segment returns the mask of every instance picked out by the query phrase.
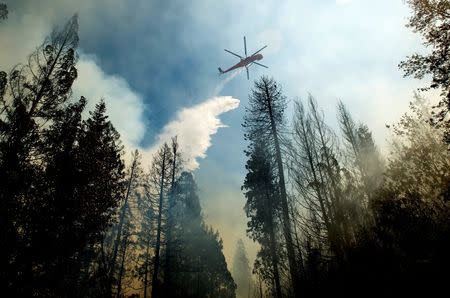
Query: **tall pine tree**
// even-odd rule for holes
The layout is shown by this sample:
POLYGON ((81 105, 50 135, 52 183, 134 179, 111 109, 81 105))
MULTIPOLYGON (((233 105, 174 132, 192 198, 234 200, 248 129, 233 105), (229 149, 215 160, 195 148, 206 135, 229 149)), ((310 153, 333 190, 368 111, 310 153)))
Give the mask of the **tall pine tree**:
POLYGON ((260 80, 255 82, 255 85, 249 98, 249 106, 244 117, 244 127, 246 131, 246 139, 250 141, 255 141, 259 138, 266 138, 269 151, 270 157, 274 162, 278 186, 279 199, 281 210, 282 226, 284 235, 289 266, 289 270, 294 296, 300 297, 299 278, 299 273, 297 264, 292 236, 292 231, 285 177, 281 145, 281 138, 284 120, 284 112, 286 101, 281 89, 279 85, 272 79, 263 76, 260 80))
POLYGON ((278 187, 273 169, 273 165, 265 143, 261 140, 250 146, 247 154, 249 158, 246 165, 247 173, 242 189, 244 190, 247 201, 244 208, 249 219, 247 232, 252 239, 256 241, 262 246, 258 253, 254 269, 272 291, 275 297, 280 298, 282 294, 280 270, 280 260, 279 229, 281 225, 278 215, 281 208, 278 193, 278 187))

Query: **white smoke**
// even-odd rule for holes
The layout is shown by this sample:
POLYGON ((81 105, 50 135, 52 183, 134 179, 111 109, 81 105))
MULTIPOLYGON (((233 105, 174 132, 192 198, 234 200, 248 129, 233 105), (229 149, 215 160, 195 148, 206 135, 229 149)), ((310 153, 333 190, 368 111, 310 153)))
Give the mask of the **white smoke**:
POLYGON ((203 102, 188 108, 181 109, 176 115, 175 119, 166 124, 156 138, 156 142, 148 149, 143 149, 143 157, 145 162, 150 161, 153 155, 164 142, 170 142, 171 138, 176 136, 182 152, 182 158, 184 162, 184 168, 187 170, 194 170, 199 167, 198 158, 205 158, 207 149, 211 146, 211 137, 222 127, 226 127, 219 118, 220 114, 236 109, 239 105, 240 101, 230 96, 218 96, 210 98, 203 102))
POLYGON ((81 55, 77 65, 79 75, 73 86, 74 95, 78 97, 82 95, 86 97, 88 101, 87 111, 93 111, 95 104, 103 98, 106 104, 107 110, 107 114, 115 127, 121 135, 121 139, 127 151, 132 150, 132 148, 137 146, 144 136, 145 130, 143 97, 131 88, 125 79, 119 76, 106 74, 97 64, 93 56, 81 55))

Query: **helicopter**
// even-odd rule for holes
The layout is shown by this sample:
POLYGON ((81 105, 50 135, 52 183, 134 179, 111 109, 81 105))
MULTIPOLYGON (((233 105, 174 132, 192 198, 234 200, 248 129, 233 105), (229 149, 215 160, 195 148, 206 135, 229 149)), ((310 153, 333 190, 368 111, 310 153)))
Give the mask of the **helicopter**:
POLYGON ((231 71, 239 68, 244 67, 246 68, 247 78, 248 80, 249 78, 249 67, 253 64, 266 68, 268 68, 268 66, 266 66, 255 61, 258 61, 262 59, 263 59, 263 55, 258 52, 260 52, 268 46, 266 45, 260 49, 249 56, 247 56, 246 38, 244 35, 244 47, 245 57, 244 57, 226 49, 223 49, 227 52, 239 58, 240 58, 240 62, 237 63, 229 68, 225 70, 222 70, 219 66, 218 71, 219 69, 219 75, 221 75, 231 71))

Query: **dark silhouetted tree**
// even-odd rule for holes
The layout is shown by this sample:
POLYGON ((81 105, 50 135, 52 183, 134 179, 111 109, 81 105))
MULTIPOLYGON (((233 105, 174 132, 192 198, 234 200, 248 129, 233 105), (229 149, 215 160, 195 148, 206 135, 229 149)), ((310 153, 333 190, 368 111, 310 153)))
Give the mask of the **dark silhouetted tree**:
POLYGON ((299 278, 299 274, 292 237, 292 231, 287 193, 282 155, 280 142, 283 126, 283 117, 286 101, 282 93, 280 86, 272 79, 263 76, 260 80, 255 82, 255 85, 249 97, 249 105, 247 108, 243 125, 246 131, 246 139, 250 141, 254 141, 259 138, 265 138, 267 141, 266 145, 270 149, 269 153, 275 162, 275 171, 277 179, 283 231, 286 244, 286 248, 289 266, 289 271, 294 292, 294 297, 300 297, 299 278))
POLYGON ((281 207, 278 192, 278 185, 273 169, 273 163, 271 157, 263 140, 256 140, 249 148, 246 153, 249 158, 246 165, 247 174, 242 188, 245 192, 245 196, 247 200, 244 208, 249 219, 247 232, 250 237, 261 245, 261 249, 258 253, 255 263, 254 270, 264 281, 274 294, 275 297, 281 297, 282 293, 281 289, 279 245, 279 234, 280 222, 277 216, 281 207))
POLYGON ((175 265, 172 259, 176 249, 177 244, 177 240, 173 237, 173 233, 175 228, 175 219, 176 215, 174 210, 176 202, 175 201, 174 195, 176 180, 177 179, 182 166, 180 149, 176 137, 173 137, 171 144, 172 157, 171 168, 171 175, 170 190, 168 196, 167 217, 166 234, 165 241, 166 245, 165 246, 164 291, 166 296, 170 296, 170 292, 173 290, 172 283, 172 269, 175 265))
POLYGON ((374 293, 382 295, 398 291, 408 294, 426 293, 433 295, 445 290, 444 273, 450 264, 450 259, 447 252, 450 246, 450 227, 449 223, 450 209, 448 191, 450 184, 450 154, 442 140, 443 129, 432 128, 427 122, 432 111, 419 96, 411 105, 412 113, 405 114, 397 124, 393 126, 395 137, 382 183, 371 201, 370 207, 374 220, 373 224, 361 231, 356 245, 350 251, 346 270, 338 281, 345 283, 345 280, 355 280, 359 289, 364 289, 369 284, 383 285, 374 293))
POLYGON ((151 265, 153 264, 152 255, 152 250, 156 236, 155 230, 156 220, 155 222, 156 216, 155 207, 157 204, 157 200, 154 200, 154 194, 149 176, 145 174, 143 184, 143 190, 136 193, 136 202, 139 212, 139 229, 137 235, 137 242, 138 260, 135 271, 138 279, 142 281, 143 291, 144 298, 146 298, 150 282, 151 265))
POLYGON ((32 216, 40 211, 35 207, 42 206, 47 192, 44 179, 45 165, 44 160, 45 154, 41 140, 44 130, 58 120, 67 116, 66 109, 71 93, 71 86, 77 75, 75 64, 77 59, 75 51, 78 45, 77 24, 76 14, 61 30, 55 29, 52 33, 36 51, 30 55, 27 64, 20 64, 13 69, 8 76, 4 72, 0 73, 0 178, 2 182, 0 193, 0 232, 1 244, 0 279, 5 288, 23 292, 17 295, 31 295, 32 290, 33 268, 41 268, 33 264, 32 239, 37 239, 29 234, 38 234, 40 224, 32 216))
POLYGON ((326 253, 330 252, 336 256, 338 261, 342 261, 344 257, 344 246, 350 242, 353 234, 351 224, 353 204, 345 194, 344 189, 344 172, 338 159, 339 149, 336 144, 337 139, 332 130, 325 124, 322 113, 319 109, 315 100, 310 96, 308 102, 308 111, 305 111, 302 102, 296 102, 296 106, 293 124, 294 129, 292 141, 292 147, 289 154, 290 158, 289 168, 296 191, 300 198, 309 218, 304 224, 308 231, 307 235, 318 242, 313 243, 317 247, 321 247, 326 253))
POLYGON ((106 115, 106 107, 104 101, 101 101, 90 114, 89 118, 84 122, 85 129, 79 140, 80 154, 80 170, 82 187, 79 191, 81 213, 85 221, 85 234, 87 245, 84 254, 84 276, 86 281, 102 279, 97 283, 103 285, 102 291, 110 292, 112 286, 108 276, 108 261, 101 262, 104 233, 112 223, 118 207, 123 197, 126 185, 124 179, 124 164, 122 159, 123 147, 120 142, 119 136, 106 115))
POLYGON ((197 192, 197 186, 191 173, 183 172, 176 180, 172 193, 173 204, 171 210, 173 218, 171 230, 171 241, 172 245, 171 249, 171 289, 165 288, 164 297, 235 297, 236 286, 227 267, 226 261, 222 251, 222 242, 218 234, 204 224, 201 213, 201 208, 197 192))
MULTIPOLYGON (((129 170, 126 192, 123 201, 122 205, 120 209, 119 217, 117 225, 116 237, 113 244, 111 263, 109 270, 110 270, 110 277, 112 280, 115 273, 117 257, 118 250, 121 243, 122 233, 122 228, 124 224, 127 220, 131 222, 131 218, 126 218, 127 213, 131 215, 130 210, 129 198, 133 194, 134 190, 138 187, 139 182, 142 175, 142 170, 140 164, 140 156, 138 150, 135 150, 132 156, 132 163, 129 170)), ((127 243, 127 241, 124 242, 127 243)))
POLYGON ((156 228, 156 237, 154 261, 153 265, 152 284, 152 297, 158 297, 161 295, 160 290, 160 281, 159 277, 161 261, 161 247, 162 239, 165 227, 163 220, 166 218, 166 212, 168 192, 170 191, 171 179, 171 167, 173 158, 171 148, 165 143, 156 154, 153 161, 150 176, 150 180, 156 192, 158 199, 156 206, 156 215, 157 219, 156 228))

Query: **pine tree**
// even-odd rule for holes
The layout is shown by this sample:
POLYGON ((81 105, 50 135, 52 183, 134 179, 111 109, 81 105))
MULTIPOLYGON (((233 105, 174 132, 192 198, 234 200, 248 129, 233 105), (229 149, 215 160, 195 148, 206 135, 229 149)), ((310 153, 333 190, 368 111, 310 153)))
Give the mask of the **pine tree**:
MULTIPOLYGON (((173 217, 172 236, 172 242, 173 246, 171 267, 173 287, 169 293, 170 297, 195 297, 196 290, 193 286, 198 284, 196 277, 199 272, 199 266, 200 262, 199 257, 200 250, 199 243, 199 239, 203 233, 202 224, 203 221, 201 213, 201 208, 197 192, 198 188, 191 173, 187 172, 182 172, 176 182, 172 193, 173 205, 171 212, 173 217)), ((198 282, 204 282, 203 280, 198 282)))
MULTIPOLYGON (((316 270, 327 263, 329 267, 344 265, 346 258, 346 248, 354 244, 356 235, 362 216, 362 202, 358 190, 353 184, 352 170, 344 169, 340 160, 341 153, 337 143, 337 137, 324 121, 323 115, 314 99, 310 97, 308 101, 307 111, 302 102, 296 101, 293 123, 293 133, 288 152, 289 160, 289 173, 300 210, 298 214, 303 241, 299 241, 299 248, 303 242, 306 252, 305 265, 308 276, 304 277, 312 287, 317 275, 316 270)), ((346 137, 354 142, 355 148, 359 150, 359 136, 351 119, 346 119, 346 137)), ((355 152, 351 146, 350 152, 355 152)))
POLYGON ((124 163, 122 159, 123 147, 120 142, 120 136, 106 116, 106 106, 103 100, 95 106, 94 112, 90 112, 90 116, 84 123, 84 131, 79 140, 80 155, 79 159, 80 187, 78 191, 80 213, 83 217, 85 230, 84 234, 86 246, 83 253, 84 275, 87 283, 92 279, 101 279, 98 283, 102 288, 96 289, 102 292, 110 293, 112 285, 108 277, 107 266, 102 260, 104 233, 112 222, 115 214, 125 191, 124 174, 124 163), (93 276, 90 276, 91 267, 95 268, 93 276))
POLYGON ((77 59, 75 51, 78 44, 77 25, 76 14, 61 30, 55 29, 52 33, 36 51, 30 55, 27 65, 20 64, 13 69, 8 76, 3 71, 0 74, 0 176, 3 186, 0 191, 0 234, 1 244, 0 279, 5 289, 23 292, 16 295, 30 295, 33 279, 33 265, 32 240, 37 238, 30 234, 37 234, 39 222, 33 214, 38 214, 40 210, 36 208, 42 205, 45 188, 42 148, 40 142, 44 129, 53 123, 58 117, 64 117, 66 105, 70 97, 71 86, 77 75, 75 64, 77 59))
MULTIPOLYGON (((125 222, 132 220, 125 217, 128 213, 131 217, 130 209, 130 205, 129 200, 135 189, 139 186, 139 182, 142 175, 142 170, 140 166, 140 158, 139 151, 136 149, 132 156, 132 163, 130 167, 127 182, 126 191, 120 211, 119 217, 117 225, 116 237, 113 245, 113 249, 109 271, 110 269, 110 279, 113 279, 113 275, 115 274, 117 254, 121 242, 123 225, 128 223, 125 222)), ((127 243, 127 241, 124 242, 127 243)))
POLYGON ((149 178, 146 174, 142 192, 136 193, 137 206, 139 210, 139 230, 137 234, 137 238, 138 262, 135 269, 137 277, 142 281, 144 298, 146 298, 148 289, 150 282, 150 268, 152 263, 151 250, 153 246, 154 240, 156 238, 155 231, 155 220, 156 216, 154 207, 156 204, 153 199, 153 195, 149 178))
POLYGON ((186 172, 182 172, 176 182, 173 191, 173 204, 172 211, 173 221, 172 232, 171 277, 171 281, 172 287, 170 291, 165 290, 165 297, 235 297, 235 292, 236 286, 227 267, 226 261, 222 251, 222 243, 218 233, 214 231, 203 223, 201 212, 201 208, 197 191, 197 186, 191 173, 186 172))
POLYGON ((363 124, 356 125, 352 117, 343 102, 339 100, 338 105, 338 118, 340 125, 341 131, 346 142, 348 154, 350 156, 351 164, 347 167, 352 168, 356 168, 358 172, 354 178, 355 182, 361 184, 362 193, 361 195, 365 197, 362 203, 366 208, 371 197, 381 181, 384 163, 377 149, 371 133, 368 127, 363 124))
POLYGON ((294 246, 292 238, 292 232, 289 208, 281 149, 280 140, 283 127, 283 115, 286 103, 280 87, 275 81, 264 76, 260 80, 255 82, 255 87, 249 97, 250 104, 246 112, 243 125, 246 130, 246 138, 251 141, 260 138, 266 138, 268 141, 267 145, 270 149, 271 158, 275 161, 279 195, 281 210, 283 233, 285 239, 291 280, 294 291, 294 296, 300 297, 299 278, 299 273, 295 255, 294 246))
POLYGON ((156 227, 156 235, 155 252, 152 277, 152 297, 159 297, 161 294, 159 274, 160 273, 161 257, 161 249, 162 239, 165 227, 163 221, 165 219, 167 204, 167 198, 171 183, 171 172, 172 152, 169 146, 165 143, 156 154, 153 162, 150 177, 151 182, 157 192, 158 200, 156 206, 157 210, 156 211, 157 222, 156 227))
MULTIPOLYGON (((113 215, 122 198, 125 189, 124 178, 124 163, 122 159, 123 147, 121 144, 119 135, 106 115, 106 105, 102 100, 95 108, 90 117, 85 122, 85 131, 79 141, 81 152, 81 163, 85 181, 89 181, 84 189, 85 200, 92 199, 95 204, 93 205, 85 203, 83 207, 86 208, 84 214, 95 215, 89 220, 96 219, 89 224, 98 224, 98 230, 103 231, 110 223, 113 215)), ((99 236, 95 233, 94 237, 99 236)))
POLYGON ((42 257, 42 271, 34 273, 42 279, 37 283, 41 287, 55 288, 57 296, 62 296, 69 291, 75 291, 80 268, 80 264, 77 259, 86 244, 86 227, 83 212, 80 208, 80 199, 77 192, 82 188, 79 166, 80 150, 78 144, 79 138, 83 131, 81 116, 87 101, 82 97, 79 102, 68 106, 62 117, 55 119, 52 125, 43 132, 44 138, 41 147, 45 155, 43 159, 45 166, 42 189, 41 199, 34 205, 35 215, 33 242, 35 247, 34 257, 38 257, 40 252, 46 252, 42 257))
POLYGON ((165 249, 165 266, 164 277, 164 289, 165 295, 170 297, 173 289, 172 284, 172 270, 175 265, 172 259, 176 249, 177 243, 176 239, 173 237, 175 226, 175 217, 177 216, 175 213, 175 195, 176 179, 177 179, 182 166, 180 149, 176 137, 173 137, 171 144, 172 157, 171 170, 171 177, 170 188, 168 196, 167 222, 166 229, 166 235, 165 240, 166 244, 165 249))
POLYGON ((137 149, 131 155, 131 163, 128 167, 126 175, 127 178, 125 182, 126 190, 121 201, 114 223, 104 236, 103 243, 104 253, 107 257, 107 269, 109 278, 112 285, 116 285, 115 295, 119 297, 123 288, 124 279, 128 278, 131 274, 134 268, 127 263, 134 263, 137 246, 135 234, 139 225, 139 220, 142 220, 139 213, 136 209, 140 210, 140 197, 143 193, 144 180, 145 176, 141 164, 141 155, 137 149), (124 264, 125 260, 129 261, 124 264))
POLYGON ((245 190, 245 196, 247 200, 244 208, 249 219, 247 232, 251 238, 259 243, 261 247, 256 260, 254 269, 271 289, 274 284, 273 291, 276 297, 280 298, 282 294, 280 277, 279 250, 278 228, 280 224, 277 215, 280 209, 280 202, 278 195, 278 187, 273 169, 273 165, 266 144, 263 140, 258 140, 256 143, 252 144, 246 154, 250 157, 246 164, 247 174, 242 189, 245 190))
POLYGON ((134 243, 133 239, 134 225, 132 221, 132 217, 131 210, 127 208, 126 220, 123 227, 123 235, 121 238, 121 242, 119 250, 120 260, 120 265, 118 269, 117 279, 116 294, 116 298, 123 297, 123 292, 125 288, 126 283, 125 283, 127 276, 127 270, 128 264, 134 261, 132 257, 132 253, 130 251, 134 243))

